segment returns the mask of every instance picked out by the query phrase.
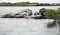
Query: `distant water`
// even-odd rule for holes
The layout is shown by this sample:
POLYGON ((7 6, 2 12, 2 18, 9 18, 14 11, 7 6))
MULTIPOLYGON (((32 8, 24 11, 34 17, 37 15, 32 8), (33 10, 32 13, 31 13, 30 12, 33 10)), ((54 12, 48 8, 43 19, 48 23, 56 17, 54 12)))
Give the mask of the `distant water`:
POLYGON ((7 19, 2 18, 4 19, 0 18, 0 35, 60 35, 59 32, 59 27, 57 26, 53 28, 48 28, 50 29, 46 28, 46 24, 49 22, 52 22, 54 20, 50 19, 41 19, 37 20, 33 19, 15 19, 11 18, 13 19, 5 18, 7 19))
POLYGON ((1 15, 12 12, 17 12, 24 9, 31 9, 33 13, 34 12, 39 12, 39 9, 43 8, 50 9, 56 9, 60 7, 60 6, 24 6, 26 7, 20 6, 0 6, 0 15, 1 15))

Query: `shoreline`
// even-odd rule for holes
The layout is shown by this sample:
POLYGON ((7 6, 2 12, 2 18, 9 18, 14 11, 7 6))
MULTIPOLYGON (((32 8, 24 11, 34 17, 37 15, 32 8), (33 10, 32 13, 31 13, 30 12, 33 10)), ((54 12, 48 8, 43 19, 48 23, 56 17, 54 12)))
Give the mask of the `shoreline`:
MULTIPOLYGON (((33 6, 0 6, 0 7, 33 7, 33 6)), ((40 6, 37 6, 37 7, 40 7, 40 6)), ((36 7, 35 5, 34 7, 36 7)), ((44 7, 46 7, 45 5, 44 7)), ((41 7, 42 7, 42 6, 41 7)))

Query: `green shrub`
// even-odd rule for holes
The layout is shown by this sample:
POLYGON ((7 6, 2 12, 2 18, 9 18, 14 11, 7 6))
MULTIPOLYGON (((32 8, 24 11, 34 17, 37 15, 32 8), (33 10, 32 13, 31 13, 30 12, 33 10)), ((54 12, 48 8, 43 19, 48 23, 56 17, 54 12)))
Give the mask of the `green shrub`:
POLYGON ((56 15, 56 14, 55 10, 49 9, 47 9, 44 14, 46 18, 53 19, 55 19, 56 15))

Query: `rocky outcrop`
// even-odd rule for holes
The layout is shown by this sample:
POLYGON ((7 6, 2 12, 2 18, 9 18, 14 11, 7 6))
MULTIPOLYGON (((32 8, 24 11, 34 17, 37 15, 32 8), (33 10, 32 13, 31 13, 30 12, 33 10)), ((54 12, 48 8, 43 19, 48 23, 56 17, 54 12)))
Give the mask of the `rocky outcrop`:
POLYGON ((39 10, 39 13, 42 13, 40 14, 44 16, 44 13, 46 10, 47 9, 43 8, 39 10))
POLYGON ((5 15, 4 15, 0 18, 9 18, 13 15, 7 14, 5 15))
POLYGON ((32 10, 28 9, 22 10, 20 12, 12 13, 7 14, 2 16, 1 18, 30 18, 39 19, 43 19, 44 18, 44 14, 43 13, 45 12, 45 8, 42 8, 42 10, 41 8, 39 12, 34 12, 36 13, 32 14, 32 10), (33 15, 35 16, 32 16, 33 15))
POLYGON ((49 22, 47 25, 47 28, 51 28, 55 26, 56 26, 56 21, 54 20, 53 22, 49 22))
POLYGON ((33 18, 38 19, 45 19, 44 14, 44 13, 46 10, 47 9, 43 8, 38 11, 40 12, 35 12, 34 15, 35 17, 33 18))
POLYGON ((42 19, 44 17, 40 14, 42 13, 36 12, 35 11, 34 16, 33 18, 38 19, 42 19))
POLYGON ((28 9, 21 11, 17 13, 10 13, 2 16, 1 18, 23 18, 27 16, 31 16, 32 14, 32 10, 28 9))

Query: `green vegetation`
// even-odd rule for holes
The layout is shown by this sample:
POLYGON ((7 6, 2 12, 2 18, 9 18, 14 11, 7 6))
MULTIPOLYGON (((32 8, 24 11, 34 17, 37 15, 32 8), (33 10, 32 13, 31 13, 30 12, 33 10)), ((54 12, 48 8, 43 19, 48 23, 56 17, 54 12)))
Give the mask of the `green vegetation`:
POLYGON ((51 19, 55 19, 57 14, 56 14, 55 10, 49 9, 47 10, 46 11, 44 14, 46 18, 51 19))
POLYGON ((52 27, 56 25, 57 24, 59 24, 60 26, 60 8, 56 9, 58 10, 47 9, 44 14, 46 18, 50 19, 54 19, 55 21, 51 23, 47 23, 49 24, 46 26, 51 27, 52 27))
POLYGON ((26 2, 19 2, 15 3, 7 2, 0 2, 0 6, 60 6, 60 3, 54 3, 50 4, 48 3, 44 3, 32 2, 32 3, 28 1, 26 2))
POLYGON ((56 20, 60 19, 60 8, 56 9, 58 10, 47 9, 44 14, 46 18, 52 19, 56 19, 56 20))
POLYGON ((8 3, 4 2, 2 2, 1 4, 0 2, 0 6, 13 6, 13 4, 9 2, 8 3))
POLYGON ((31 3, 27 1, 28 2, 20 2, 14 3, 6 2, 2 2, 1 1, 0 6, 31 6, 39 4, 35 2, 33 3, 31 3))

